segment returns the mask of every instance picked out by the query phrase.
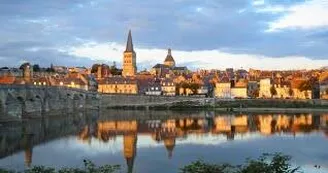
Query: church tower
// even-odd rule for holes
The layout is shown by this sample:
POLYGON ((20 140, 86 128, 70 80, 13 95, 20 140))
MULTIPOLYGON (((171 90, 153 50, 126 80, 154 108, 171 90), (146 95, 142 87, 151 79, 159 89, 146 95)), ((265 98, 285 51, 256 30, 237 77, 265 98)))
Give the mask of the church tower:
POLYGON ((124 77, 129 76, 135 76, 137 71, 136 62, 136 54, 133 48, 133 44, 132 39, 131 30, 129 30, 127 42, 126 49, 124 52, 123 63, 123 70, 122 74, 124 77))

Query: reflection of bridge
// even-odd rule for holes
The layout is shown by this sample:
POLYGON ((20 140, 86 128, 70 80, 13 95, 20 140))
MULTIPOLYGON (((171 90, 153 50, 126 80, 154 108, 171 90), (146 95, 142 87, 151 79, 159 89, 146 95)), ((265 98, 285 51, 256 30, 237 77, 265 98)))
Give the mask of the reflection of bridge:
POLYGON ((80 108, 88 106, 97 105, 99 98, 97 93, 90 92, 83 90, 61 87, 38 86, 20 85, 0 85, 0 110, 3 115, 12 114, 10 115, 20 116, 25 113, 34 112, 45 112, 53 110, 65 109, 70 110, 77 108, 80 108))
POLYGON ((24 120, 21 122, 14 122, 7 124, 5 123, 0 126, 0 130, 1 134, 0 139, 0 158, 3 158, 7 156, 22 150, 26 151, 25 152, 25 161, 27 166, 31 165, 32 160, 32 156, 33 146, 39 145, 68 135, 74 135, 78 133, 82 127, 83 127, 87 124, 91 125, 94 117, 93 115, 98 111, 88 111, 85 116, 80 116, 80 114, 69 114, 68 117, 62 117, 58 118, 54 117, 49 117, 45 116, 44 118, 36 119, 24 120))

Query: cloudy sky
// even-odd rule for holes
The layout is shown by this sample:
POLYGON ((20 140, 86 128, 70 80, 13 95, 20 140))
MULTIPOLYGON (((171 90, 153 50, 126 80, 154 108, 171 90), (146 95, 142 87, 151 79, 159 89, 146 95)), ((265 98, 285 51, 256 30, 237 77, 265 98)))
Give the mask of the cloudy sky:
POLYGON ((56 65, 81 66, 90 66, 94 63, 106 63, 110 64, 114 61, 121 66, 122 56, 126 42, 128 30, 132 30, 133 40, 137 56, 138 69, 149 68, 156 63, 161 63, 164 59, 168 48, 172 48, 172 53, 178 65, 186 65, 193 68, 216 68, 221 69, 229 67, 239 68, 282 69, 316 68, 328 65, 328 0, 167 0, 163 1, 153 0, 56 0, 49 1, 40 0, 0 0, 0 58, 1 66, 17 66, 21 63, 26 61, 43 66, 56 65))

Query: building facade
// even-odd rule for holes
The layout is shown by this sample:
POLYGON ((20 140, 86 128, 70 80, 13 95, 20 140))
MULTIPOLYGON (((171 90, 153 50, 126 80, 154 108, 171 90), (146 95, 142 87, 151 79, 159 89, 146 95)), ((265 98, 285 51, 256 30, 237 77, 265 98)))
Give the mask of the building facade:
POLYGON ((231 97, 231 83, 229 82, 218 82, 217 84, 216 82, 215 89, 215 97, 220 98, 226 99, 230 99, 231 97))
POLYGON ((138 94, 138 87, 137 82, 136 80, 132 78, 118 77, 110 77, 102 80, 98 81, 98 92, 102 93, 115 94, 138 94))
POLYGON ((271 86, 272 88, 271 79, 269 78, 265 78, 267 79, 262 79, 260 80, 260 84, 259 97, 262 98, 271 98, 272 94, 271 96, 271 86))

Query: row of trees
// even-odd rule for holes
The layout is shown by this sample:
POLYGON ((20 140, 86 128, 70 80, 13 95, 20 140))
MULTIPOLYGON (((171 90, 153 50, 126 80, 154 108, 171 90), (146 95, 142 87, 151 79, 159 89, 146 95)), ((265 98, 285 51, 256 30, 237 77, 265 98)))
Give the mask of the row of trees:
POLYGON ((180 94, 180 89, 183 89, 183 93, 182 94, 186 95, 187 93, 188 88, 192 93, 193 94, 197 94, 197 90, 201 87, 201 85, 197 83, 182 82, 176 85, 176 94, 180 94))
POLYGON ((109 66, 105 64, 93 64, 91 69, 91 73, 97 73, 99 65, 100 67, 101 65, 102 70, 102 74, 109 74, 116 75, 120 75, 122 74, 122 70, 116 67, 115 61, 112 66, 109 66))
POLYGON ((29 67, 32 68, 34 72, 38 72, 42 71, 49 72, 53 72, 55 71, 52 66, 51 64, 51 66, 46 68, 42 68, 37 64, 32 65, 29 63, 23 63, 19 68, 19 69, 23 69, 27 66, 31 66, 29 67))

